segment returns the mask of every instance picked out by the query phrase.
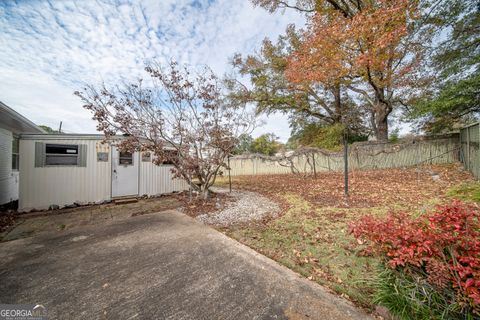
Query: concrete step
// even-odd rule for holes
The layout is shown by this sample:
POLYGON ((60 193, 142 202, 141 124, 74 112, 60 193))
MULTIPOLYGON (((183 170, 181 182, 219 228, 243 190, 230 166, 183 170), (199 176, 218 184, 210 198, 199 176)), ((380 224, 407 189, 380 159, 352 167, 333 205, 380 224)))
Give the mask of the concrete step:
POLYGON ((138 198, 136 197, 124 197, 120 198, 117 198, 113 200, 115 204, 125 204, 138 202, 138 198))

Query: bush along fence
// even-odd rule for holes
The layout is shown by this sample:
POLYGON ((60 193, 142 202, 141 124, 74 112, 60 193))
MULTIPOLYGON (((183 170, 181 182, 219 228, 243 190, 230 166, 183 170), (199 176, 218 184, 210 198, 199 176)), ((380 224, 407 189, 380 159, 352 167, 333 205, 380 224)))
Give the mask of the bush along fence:
MULTIPOLYGON (((460 147, 458 134, 451 134, 442 136, 430 137, 423 137, 405 140, 395 143, 365 142, 355 143, 348 147, 348 162, 350 170, 376 169, 406 167, 427 164, 438 164, 451 163, 459 160, 459 153, 460 147)), ((302 148, 295 151, 271 157, 256 154, 236 156, 230 159, 231 176, 248 175, 277 174, 297 173, 306 174, 322 171, 344 171, 344 152, 331 152, 314 148, 302 148)))
POLYGON ((463 164, 465 168, 471 172, 477 179, 480 178, 480 150, 479 146, 480 138, 480 127, 479 123, 478 123, 465 127, 460 130, 460 160, 463 164))

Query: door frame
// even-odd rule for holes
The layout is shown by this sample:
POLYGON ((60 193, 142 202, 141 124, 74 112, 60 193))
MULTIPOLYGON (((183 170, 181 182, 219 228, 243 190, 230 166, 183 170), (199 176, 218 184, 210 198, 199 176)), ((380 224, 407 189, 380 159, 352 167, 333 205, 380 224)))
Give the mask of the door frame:
POLYGON ((111 161, 110 162, 111 166, 110 171, 110 196, 112 200, 117 199, 132 197, 138 197, 140 193, 140 168, 141 164, 140 159, 140 152, 137 151, 133 153, 132 158, 134 162, 137 161, 138 165, 137 180, 136 178, 137 188, 137 194, 118 196, 113 196, 113 191, 114 173, 115 167, 120 165, 115 164, 114 161, 119 161, 119 153, 118 149, 114 146, 111 146, 110 151, 110 157, 111 161), (114 152, 118 152, 118 157, 114 157, 114 152))

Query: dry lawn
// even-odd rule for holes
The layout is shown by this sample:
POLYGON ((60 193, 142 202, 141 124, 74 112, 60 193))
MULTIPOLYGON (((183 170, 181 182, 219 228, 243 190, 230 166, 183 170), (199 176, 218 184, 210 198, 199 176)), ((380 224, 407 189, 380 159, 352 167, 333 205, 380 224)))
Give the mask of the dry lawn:
MULTIPOLYGON (((316 178, 297 175, 273 175, 233 177, 233 187, 258 192, 280 203, 282 211, 278 218, 221 229, 226 234, 313 280, 330 288, 341 295, 350 299, 359 305, 368 308, 372 307, 372 282, 375 278, 379 261, 372 257, 361 256, 362 246, 355 241, 348 231, 348 226, 350 222, 365 214, 385 215, 392 211, 404 211, 414 214, 421 214, 436 204, 451 200, 451 193, 447 194, 451 188, 473 180, 472 176, 456 165, 419 167, 418 168, 378 170, 372 171, 358 171, 350 173, 350 197, 346 199, 343 193, 343 173, 319 173, 316 178)), ((228 180, 224 179, 218 183, 225 186, 228 180)))

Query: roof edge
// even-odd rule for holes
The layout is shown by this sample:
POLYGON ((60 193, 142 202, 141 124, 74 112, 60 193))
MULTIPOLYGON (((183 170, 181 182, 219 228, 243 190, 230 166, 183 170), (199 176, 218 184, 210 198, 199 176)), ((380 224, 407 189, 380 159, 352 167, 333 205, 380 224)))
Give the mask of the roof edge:
POLYGON ((13 109, 1 101, 0 102, 0 107, 12 117, 20 122, 24 123, 28 126, 37 131, 40 133, 46 133, 45 130, 44 130, 30 120, 13 109))
POLYGON ((52 134, 48 133, 34 134, 26 133, 28 134, 22 134, 21 133, 20 138, 26 140, 60 140, 77 139, 100 140, 104 139, 106 137, 102 134, 87 134, 65 133, 56 133, 52 134))
MULTIPOLYGON (((105 135, 101 134, 84 134, 64 133, 58 134, 60 133, 52 134, 45 133, 43 134, 21 134, 20 137, 21 140, 105 140, 105 135)), ((114 141, 115 140, 125 139, 127 137, 118 135, 119 136, 111 136, 108 140, 114 141)), ((171 144, 166 141, 166 148, 171 148, 171 144)))

